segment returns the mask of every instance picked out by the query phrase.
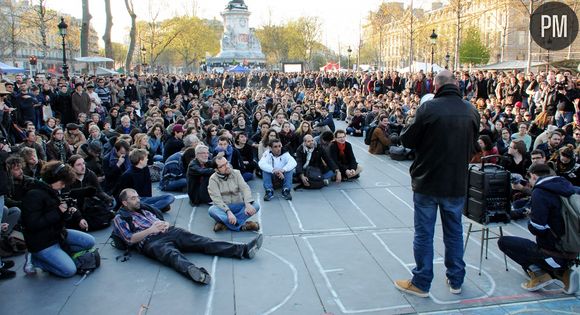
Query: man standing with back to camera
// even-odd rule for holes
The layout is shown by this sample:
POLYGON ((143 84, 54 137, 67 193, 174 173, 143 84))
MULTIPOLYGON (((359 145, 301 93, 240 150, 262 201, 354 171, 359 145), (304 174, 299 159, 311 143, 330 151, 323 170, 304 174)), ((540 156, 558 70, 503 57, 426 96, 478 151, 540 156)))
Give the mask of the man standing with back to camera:
POLYGON ((476 109, 470 104, 462 99, 461 94, 452 73, 444 69, 434 79, 435 95, 433 99, 422 104, 417 110, 415 120, 402 131, 400 139, 405 147, 415 149, 416 157, 410 169, 412 181, 414 208, 414 226, 415 230, 413 248, 416 266, 412 271, 413 275, 412 280, 395 280, 395 286, 401 291, 421 297, 428 297, 433 275, 433 241, 437 210, 440 209, 445 249, 445 260, 447 283, 451 293, 460 294, 465 275, 465 264, 463 260, 462 211, 465 201, 468 165, 477 145, 480 117, 476 109), (454 131, 452 136, 448 131, 454 131))

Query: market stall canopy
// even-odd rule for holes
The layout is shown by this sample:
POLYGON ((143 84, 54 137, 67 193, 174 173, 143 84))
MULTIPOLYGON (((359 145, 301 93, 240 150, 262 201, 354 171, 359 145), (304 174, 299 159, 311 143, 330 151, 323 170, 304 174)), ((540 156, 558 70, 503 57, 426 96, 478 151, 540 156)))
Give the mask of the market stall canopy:
MULTIPOLYGON (((431 65, 430 63, 418 62, 413 62, 412 69, 413 72, 417 72, 422 70, 424 72, 431 72, 431 65)), ((437 64, 433 64, 433 71, 435 72, 439 72, 445 69, 437 64)), ((408 66, 400 69, 399 70, 400 73, 406 73, 411 72, 411 68, 410 70, 408 66)))
POLYGON ((96 75, 118 75, 119 73, 119 72, 102 67, 97 67, 96 70, 96 75))
MULTIPOLYGON (((522 69, 526 69, 527 67, 527 61, 517 60, 513 61, 506 61, 493 64, 491 64, 479 67, 475 67, 475 69, 484 70, 505 70, 522 69)), ((546 64, 545 62, 532 62, 530 67, 535 67, 542 66, 546 64)))
POLYGON ((75 58, 76 61, 81 62, 90 63, 109 62, 114 62, 114 60, 110 58, 99 56, 87 56, 85 57, 79 57, 75 58))
POLYGON ((249 69, 241 65, 237 65, 237 66, 232 67, 226 70, 226 72, 243 73, 245 73, 250 71, 249 69))
POLYGON ((338 71, 340 68, 339 64, 330 62, 329 61, 326 65, 320 68, 320 71, 338 71))
POLYGON ((11 73, 22 73, 26 72, 26 69, 14 67, 1 62, 0 63, 0 72, 4 74, 11 73))

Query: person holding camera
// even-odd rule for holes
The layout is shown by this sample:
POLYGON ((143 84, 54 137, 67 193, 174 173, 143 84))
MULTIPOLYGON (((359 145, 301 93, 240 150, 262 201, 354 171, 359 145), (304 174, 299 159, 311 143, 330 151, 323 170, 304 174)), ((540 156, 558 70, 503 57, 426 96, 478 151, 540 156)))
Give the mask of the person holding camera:
POLYGON ((88 228, 87 222, 80 218, 76 208, 72 207, 62 198, 61 191, 75 180, 75 174, 71 167, 59 161, 51 161, 44 165, 41 171, 41 181, 36 181, 30 190, 25 194, 22 204, 22 220, 23 232, 28 250, 31 254, 32 264, 57 276, 66 278, 74 276, 78 269, 69 254, 76 252, 91 249, 95 244, 95 238, 87 233, 64 228, 67 221, 76 221, 80 228, 84 230, 88 228))

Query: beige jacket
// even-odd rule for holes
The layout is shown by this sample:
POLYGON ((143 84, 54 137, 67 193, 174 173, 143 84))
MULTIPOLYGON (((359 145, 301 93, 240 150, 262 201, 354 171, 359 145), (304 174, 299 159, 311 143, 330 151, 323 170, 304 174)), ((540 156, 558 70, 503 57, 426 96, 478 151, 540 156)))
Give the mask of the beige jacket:
POLYGON ((224 210, 224 211, 230 208, 226 205, 236 203, 249 203, 254 201, 250 188, 243 178, 239 170, 232 169, 230 174, 226 180, 219 178, 217 173, 212 174, 209 180, 208 189, 209 195, 212 200, 214 205, 224 210))

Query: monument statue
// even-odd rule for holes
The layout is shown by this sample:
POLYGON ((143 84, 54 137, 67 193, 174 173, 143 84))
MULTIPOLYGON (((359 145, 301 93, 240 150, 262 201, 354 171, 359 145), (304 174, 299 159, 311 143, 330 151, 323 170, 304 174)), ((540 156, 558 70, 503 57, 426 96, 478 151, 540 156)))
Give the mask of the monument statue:
POLYGON ((214 57, 208 58, 208 64, 229 64, 234 60, 250 64, 257 64, 261 65, 265 64, 265 56, 262 52, 259 40, 255 34, 254 29, 249 28, 249 17, 251 14, 243 0, 230 0, 222 13, 224 29, 221 40, 221 48, 219 54, 214 57))

